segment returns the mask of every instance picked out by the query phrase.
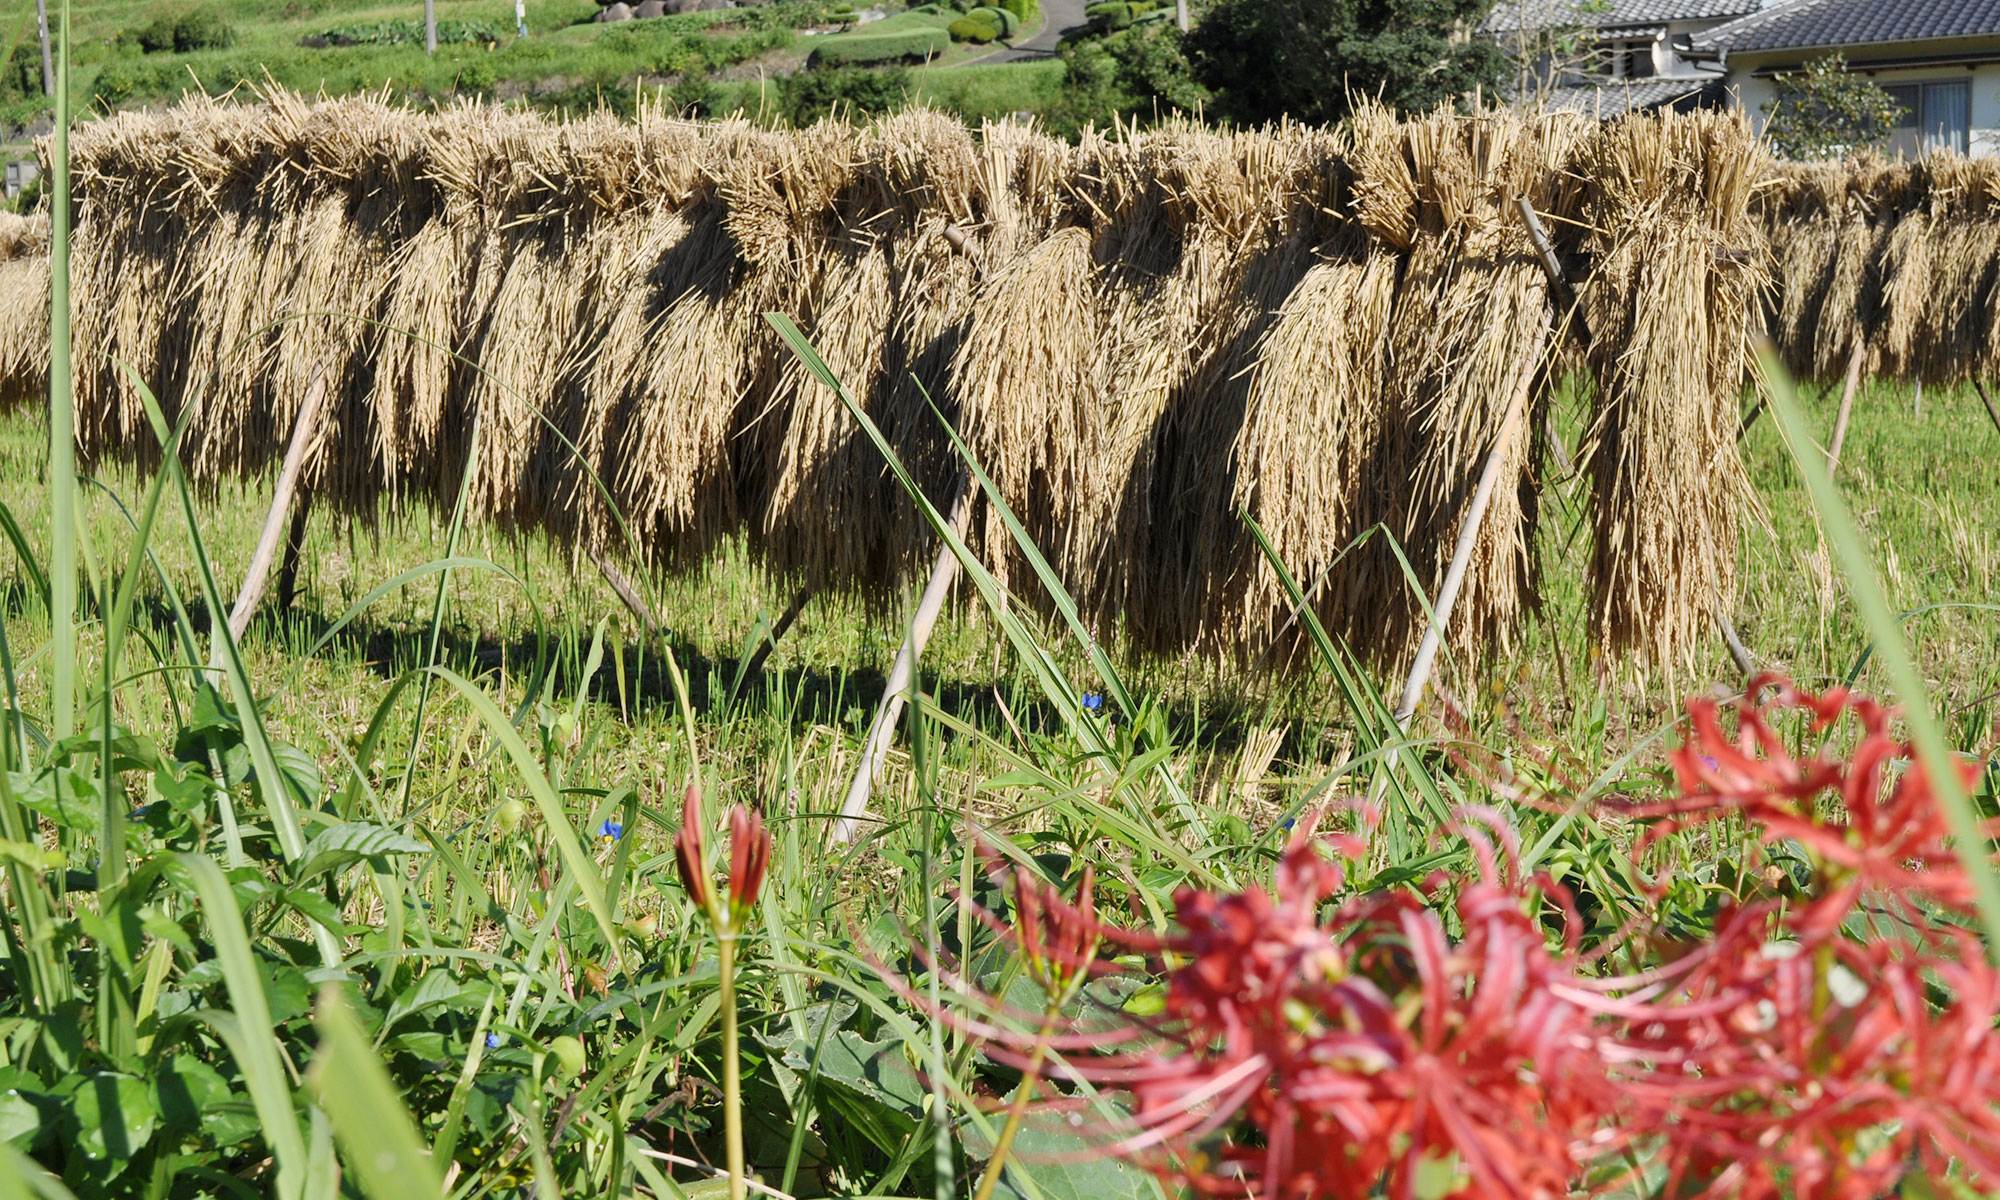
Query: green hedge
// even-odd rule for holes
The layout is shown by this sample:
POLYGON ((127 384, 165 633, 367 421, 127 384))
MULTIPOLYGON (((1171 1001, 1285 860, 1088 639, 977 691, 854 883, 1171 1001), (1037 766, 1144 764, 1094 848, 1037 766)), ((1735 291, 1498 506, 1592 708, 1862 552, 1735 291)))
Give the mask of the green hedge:
POLYGON ((995 41, 1002 33, 996 22, 969 15, 950 22, 948 29, 949 36, 954 40, 979 44, 995 41))
POLYGON ((860 36, 842 36, 828 39, 815 48, 809 60, 811 65, 873 64, 899 62, 907 60, 919 61, 942 54, 950 48, 951 36, 944 27, 868 37, 860 36))
POLYGON ((999 29, 999 36, 1003 38, 1013 38, 1020 30, 1020 18, 1012 12, 1000 7, 981 7, 974 10, 968 15, 973 18, 985 20, 999 29))
POLYGON ((1039 19, 1040 13, 1038 0, 999 0, 996 6, 1012 14, 1021 24, 1030 24, 1039 19))

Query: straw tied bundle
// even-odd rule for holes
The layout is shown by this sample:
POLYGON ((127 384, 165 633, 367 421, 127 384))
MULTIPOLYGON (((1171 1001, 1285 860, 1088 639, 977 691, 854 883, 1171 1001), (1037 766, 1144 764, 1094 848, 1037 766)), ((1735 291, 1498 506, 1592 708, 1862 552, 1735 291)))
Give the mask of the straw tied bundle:
MULTIPOLYGON (((697 125, 655 111, 566 122, 476 105, 423 116, 367 99, 312 103, 275 91, 254 107, 201 101, 86 126, 74 137, 79 441, 86 460, 156 452, 138 397, 111 357, 129 360, 189 429, 183 452, 197 480, 261 470, 282 453, 312 378, 328 380, 303 486, 364 518, 403 498, 468 499, 473 517, 554 534, 580 550, 627 545, 656 569, 688 568, 735 535, 782 577, 886 601, 908 590, 935 542, 838 399, 784 352, 760 314, 791 313, 941 507, 964 483, 943 423, 957 427, 1094 620, 1153 652, 1259 652, 1292 635, 1287 607, 1239 516, 1245 509, 1269 531, 1326 622, 1379 662, 1408 653, 1478 476, 1513 397, 1541 397, 1565 321, 1512 204, 1521 195, 1547 217, 1572 264, 1613 264, 1587 296, 1597 343, 1600 627, 1608 639, 1665 659, 1686 657, 1694 627, 1673 613, 1723 599, 1733 525, 1714 506, 1638 511, 1736 471, 1732 443, 1659 449, 1734 402, 1749 284, 1692 250, 1735 238, 1748 200, 1722 183, 1751 152, 1748 132, 1731 119, 1671 117, 1605 127, 1494 114, 1403 122, 1371 111, 1346 128, 1217 133, 1182 124, 1065 144, 1015 124, 972 132, 932 112, 778 133, 731 121, 697 125), (1663 552, 1626 532, 1665 518, 1688 526, 1700 553, 1663 552), (1688 256, 1669 280, 1636 249, 1652 237, 1688 256), (1694 312, 1706 321, 1690 349, 1659 336, 1694 312), (1349 547, 1377 525, 1403 546, 1414 582, 1384 536, 1349 547)), ((1450 630, 1458 647, 1504 639, 1534 600, 1535 440, 1520 423, 1498 450, 1501 475, 1450 630)), ((45 372, 46 335, 30 314, 47 276, 33 241, 0 260, 32 285, 0 292, 0 384, 24 401, 45 372)), ((1016 551, 990 506, 967 536, 1003 576, 1024 578, 1016 551)))
POLYGON ((2000 162, 1937 153, 1913 163, 1889 163, 1875 157, 1779 167, 1755 203, 1755 217, 1773 248, 1776 286, 1764 317, 1790 369, 1815 382, 1840 380, 1858 354, 1858 371, 1943 386, 2000 374, 2000 162))

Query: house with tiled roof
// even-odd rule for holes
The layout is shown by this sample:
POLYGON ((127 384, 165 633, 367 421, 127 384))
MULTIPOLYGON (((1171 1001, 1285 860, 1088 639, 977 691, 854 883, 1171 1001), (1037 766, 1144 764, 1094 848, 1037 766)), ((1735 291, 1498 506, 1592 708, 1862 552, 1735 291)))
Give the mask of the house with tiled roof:
POLYGON ((1690 57, 1694 41, 1704 33, 1758 11, 1765 0, 1498 0, 1479 30, 1515 58, 1519 70, 1513 87, 1525 99, 1536 99, 1558 108, 1610 117, 1628 112, 1665 107, 1684 108, 1721 103, 1722 73, 1714 63, 1690 57))
POLYGON ((1723 71, 1728 99, 1744 107, 1760 130, 1776 90, 1775 77, 1835 53, 1843 55, 1848 70, 1865 76, 1884 88, 1904 111, 1890 138, 1888 151, 1912 157, 1932 149, 1951 149, 1975 155, 2000 155, 2000 0, 1784 0, 1751 14, 1707 29, 1692 39, 1688 57, 1698 66, 1723 71))

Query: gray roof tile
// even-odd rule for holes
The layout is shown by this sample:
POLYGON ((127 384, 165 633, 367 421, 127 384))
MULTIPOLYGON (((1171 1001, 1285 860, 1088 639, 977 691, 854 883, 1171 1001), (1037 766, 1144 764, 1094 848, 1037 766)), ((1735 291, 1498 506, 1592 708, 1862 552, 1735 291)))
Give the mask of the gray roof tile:
POLYGON ((1610 82, 1596 86, 1588 85, 1556 88, 1547 96, 1550 109, 1609 119, 1659 107, 1716 91, 1715 81, 1684 79, 1660 79, 1631 82, 1610 82))
POLYGON ((2000 0, 1787 0, 1779 5, 1701 33, 1694 39, 1697 50, 1747 51, 1831 48, 1973 36, 2000 36, 2000 0))
POLYGON ((1487 33, 1512 32, 1522 28, 1535 29, 1555 25, 1575 25, 1609 27, 1653 25, 1669 21, 1725 20, 1756 12, 1762 0, 1610 0, 1607 12, 1579 11, 1578 0, 1499 0, 1481 27, 1487 33))

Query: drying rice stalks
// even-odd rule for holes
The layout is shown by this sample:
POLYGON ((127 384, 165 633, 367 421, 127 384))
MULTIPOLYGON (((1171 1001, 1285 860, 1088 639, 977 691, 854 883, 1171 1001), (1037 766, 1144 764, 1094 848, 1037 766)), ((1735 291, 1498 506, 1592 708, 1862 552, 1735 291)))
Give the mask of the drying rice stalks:
MULTIPOLYGON (((186 461, 198 481, 259 470, 281 452, 308 378, 324 367, 331 391, 305 478, 323 500, 371 516, 383 496, 452 499, 464 484, 475 518, 555 534, 580 551, 624 544, 657 568, 690 568, 736 531, 779 576, 884 601, 911 590, 934 541, 834 393, 781 353, 761 314, 792 313, 941 507, 964 477, 943 425, 959 429, 1097 625, 1154 652, 1258 653, 1289 632, 1287 608, 1238 515, 1248 509, 1311 588, 1321 619, 1379 662, 1407 654, 1509 397, 1542 384, 1554 306, 1511 203, 1525 194, 1597 279, 1589 299, 1605 406, 1599 417, 1600 631, 1653 657, 1684 657, 1698 628, 1680 610, 1729 593, 1729 518, 1697 495, 1733 495, 1739 479, 1713 434, 1741 368, 1753 273, 1716 266, 1714 245, 1745 246, 1749 135, 1708 118, 1638 119, 1597 134, 1584 122, 1489 113, 1403 121, 1373 110, 1344 130, 1117 129, 1071 146, 1014 123, 971 132, 933 112, 777 133, 739 121, 697 125, 649 108, 630 124, 599 115, 568 123, 475 104, 422 116, 369 99, 308 102, 273 89, 254 106, 195 100, 162 114, 116 116, 77 132, 79 437, 86 455, 148 454, 152 434, 111 357, 131 360, 174 414, 190 414, 186 461), (1405 547, 1414 581, 1380 538, 1348 547, 1378 525, 1405 547), (1700 527, 1664 545, 1661 522, 1700 527)), ((1533 440, 1512 441, 1449 638, 1460 655, 1506 638, 1534 601, 1533 440)), ((48 273, 34 242, 1 229, 0 322, 0 385, 15 402, 36 393, 47 351, 36 309, 48 273)), ((1905 248, 1892 271, 1903 292, 1962 297, 1991 290, 1905 248)), ((1923 316, 1888 354, 1914 363, 1941 359, 1991 321, 1932 336, 1923 316)), ((1011 540, 990 510, 967 539, 1001 574, 1022 578, 1011 540)), ((1807 271, 1845 278, 1832 250, 1807 271)))
POLYGON ((1590 470, 1596 497, 1592 608, 1598 636, 1609 646, 1636 651, 1647 661, 1685 669, 1718 610, 1726 615, 1734 600, 1737 515, 1753 503, 1736 449, 1737 403, 1750 359, 1748 315, 1764 272, 1748 207, 1760 164, 1741 115, 1699 113, 1605 126, 1581 151, 1580 175, 1595 182, 1583 207, 1594 274, 1585 294, 1599 402, 1590 470))

